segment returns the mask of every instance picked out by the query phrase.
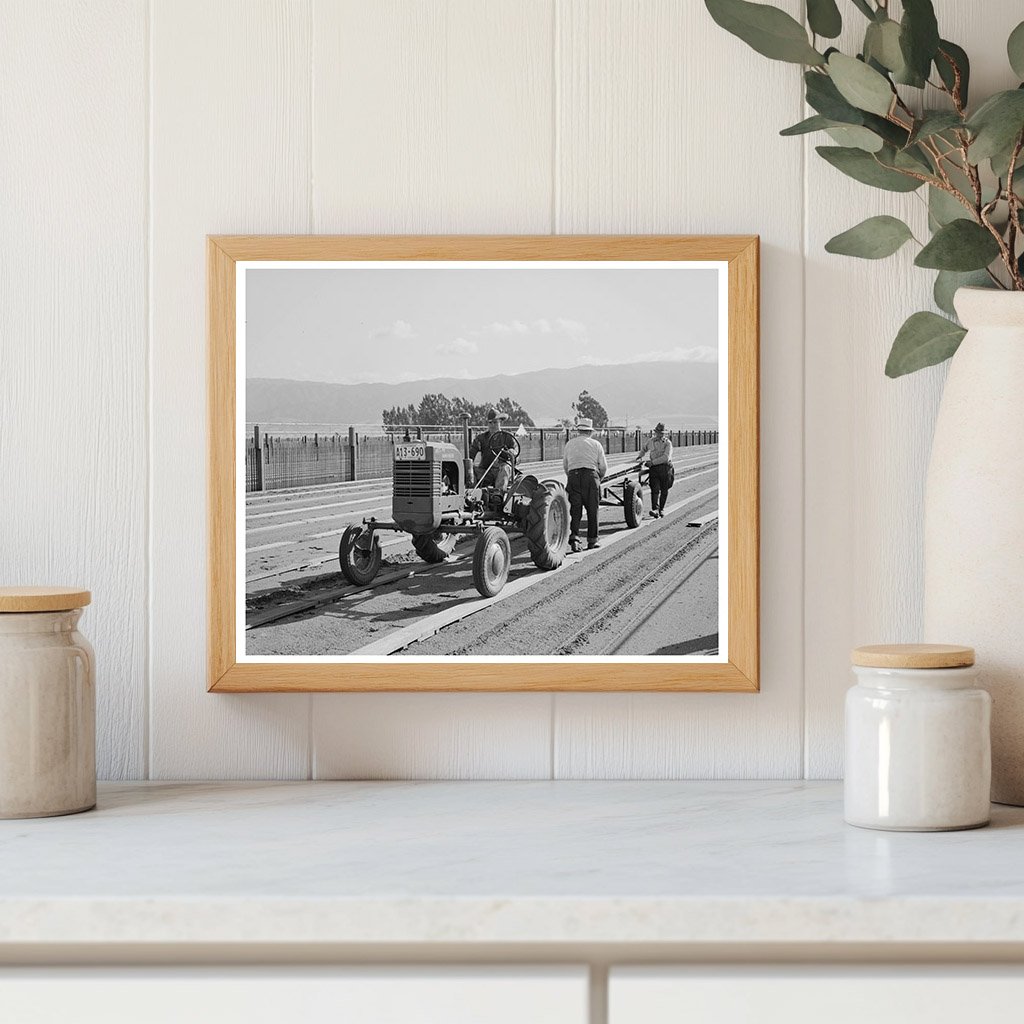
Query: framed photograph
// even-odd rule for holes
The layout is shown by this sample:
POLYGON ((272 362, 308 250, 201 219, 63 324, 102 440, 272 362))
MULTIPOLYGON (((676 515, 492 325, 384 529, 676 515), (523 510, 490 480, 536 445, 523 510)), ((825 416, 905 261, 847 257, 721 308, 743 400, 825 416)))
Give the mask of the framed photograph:
POLYGON ((208 239, 210 456, 210 689, 218 691, 517 690, 758 690, 759 504, 758 397, 759 253, 757 237, 212 236, 208 239))

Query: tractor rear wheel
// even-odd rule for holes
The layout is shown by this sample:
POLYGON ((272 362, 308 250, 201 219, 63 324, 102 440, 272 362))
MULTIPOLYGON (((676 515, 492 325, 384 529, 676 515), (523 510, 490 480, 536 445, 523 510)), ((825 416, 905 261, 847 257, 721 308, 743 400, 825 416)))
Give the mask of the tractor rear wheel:
POLYGON ((374 532, 357 525, 351 525, 344 531, 339 547, 339 561, 342 572, 347 580, 354 585, 362 586, 371 582, 379 572, 382 558, 380 544, 374 532))
POLYGON ((644 513, 643 502, 643 488, 635 484, 630 479, 623 484, 623 494, 624 516, 627 527, 633 529, 639 527, 642 521, 644 513))
POLYGON ((566 493, 559 483, 546 483, 535 491, 526 515, 525 535, 532 560, 540 570, 554 570, 562 564, 568 547, 570 527, 570 509, 566 493))
POLYGON ((457 534, 450 534, 440 529, 431 534, 412 535, 412 544, 418 556, 428 563, 442 563, 452 554, 457 538, 457 534))
POLYGON ((473 581, 479 593, 485 597, 492 597, 499 593, 507 581, 511 559, 511 549, 508 536, 503 529, 494 526, 485 528, 478 538, 475 546, 473 558, 473 581))

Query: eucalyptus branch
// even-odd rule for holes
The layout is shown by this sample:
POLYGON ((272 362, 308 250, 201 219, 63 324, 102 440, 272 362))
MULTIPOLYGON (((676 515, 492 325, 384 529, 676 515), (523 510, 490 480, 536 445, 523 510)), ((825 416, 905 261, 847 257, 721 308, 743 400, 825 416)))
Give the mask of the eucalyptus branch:
MULTIPOLYGON (((805 26, 770 0, 703 0, 714 21, 763 55, 806 68, 807 98, 817 115, 783 132, 790 136, 841 126, 871 130, 874 153, 863 147, 863 129, 830 133, 839 145, 818 147, 820 156, 847 177, 880 190, 915 194, 926 206, 929 237, 915 260, 920 267, 940 272, 934 296, 945 317, 928 310, 912 314, 898 333, 885 371, 895 377, 945 360, 962 336, 950 303, 959 275, 970 275, 997 288, 1024 291, 1024 253, 1018 266, 1018 249, 1024 249, 1024 187, 1014 188, 1014 176, 1024 163, 1024 134, 1021 130, 1021 101, 1010 92, 998 93, 982 112, 968 110, 969 58, 955 43, 942 41, 932 0, 916 0, 893 6, 888 0, 851 0, 868 21, 862 43, 844 53, 834 41, 847 37, 840 6, 830 0, 807 0, 805 26), (1014 143, 1006 179, 998 181, 994 197, 986 184, 992 154, 1005 152, 1007 137, 1014 143), (949 97, 952 108, 926 116, 912 88, 930 88, 949 97), (930 187, 930 195, 919 195, 922 183, 930 187)), ((899 218, 884 215, 869 217, 828 241, 828 252, 863 259, 880 259, 894 254, 915 237, 911 227, 899 218)), ((1019 80, 1024 77, 1024 22, 1011 33, 1006 52, 1019 80)))
POLYGON ((981 211, 983 203, 983 190, 977 165, 970 162, 968 151, 968 144, 964 144, 961 150, 964 161, 964 168, 975 195, 975 206, 976 212, 980 220, 981 211))
POLYGON ((920 144, 925 151, 931 156, 939 175, 946 184, 952 188, 952 184, 945 169, 942 165, 944 156, 935 146, 931 140, 921 140, 920 144))
POLYGON ((1007 290, 1005 285, 991 269, 992 268, 986 268, 986 272, 993 282, 995 286, 1001 290, 1007 290))
POLYGON ((1017 261, 1016 253, 1017 245, 1017 236, 1021 226, 1019 213, 1020 208, 1014 185, 1014 178, 1017 163, 1024 145, 1024 133, 1018 139, 1011 154, 1007 176, 1007 200, 1009 212, 1008 235, 1007 243, 1010 259, 1009 271, 1016 287, 1020 289, 1024 288, 1024 282, 1017 261))
POLYGON ((943 86, 943 91, 949 94, 956 110, 962 117, 965 113, 965 107, 962 97, 962 73, 957 63, 948 52, 940 47, 937 52, 941 57, 949 63, 953 73, 954 83, 951 91, 943 86))
POLYGON ((1017 269, 1015 259, 1010 251, 1001 231, 989 220, 989 213, 982 209, 981 214, 981 224, 988 229, 998 244, 1001 258, 1013 283, 1015 289, 1024 288, 1024 281, 1017 269))

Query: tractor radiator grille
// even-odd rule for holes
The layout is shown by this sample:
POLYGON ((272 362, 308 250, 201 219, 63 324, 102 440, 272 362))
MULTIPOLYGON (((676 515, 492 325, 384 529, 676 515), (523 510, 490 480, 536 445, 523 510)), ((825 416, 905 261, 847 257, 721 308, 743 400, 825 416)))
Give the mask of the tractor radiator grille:
POLYGON ((441 462, 413 461, 395 461, 394 466, 393 493, 395 497, 411 498, 422 497, 429 497, 440 494, 441 462))

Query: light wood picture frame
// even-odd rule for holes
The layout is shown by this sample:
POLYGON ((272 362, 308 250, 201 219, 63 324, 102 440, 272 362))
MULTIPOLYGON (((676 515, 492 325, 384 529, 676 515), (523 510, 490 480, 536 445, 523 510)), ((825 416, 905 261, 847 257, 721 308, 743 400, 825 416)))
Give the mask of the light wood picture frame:
MULTIPOLYGON (((209 690, 218 692, 357 691, 757 691, 759 684, 759 238, 748 236, 225 236, 208 237, 209 417, 209 690), (716 269, 721 277, 718 325, 727 350, 719 356, 725 412, 720 424, 719 483, 728 499, 701 523, 725 512, 720 582, 728 599, 720 613, 727 642, 716 659, 689 661, 659 657, 547 658, 338 658, 250 657, 244 646, 246 623, 243 600, 245 549, 237 531, 245 529, 245 445, 255 446, 257 461, 266 441, 245 424, 239 342, 248 314, 239 299, 241 278, 260 265, 304 269, 327 264, 350 268, 361 265, 443 268, 529 264, 532 269, 561 261, 592 265, 716 269)), ((622 460, 633 441, 632 427, 610 425, 604 434, 611 452, 621 442, 622 460)), ((691 444, 695 432, 675 431, 670 422, 668 437, 691 444)), ((330 535, 330 511, 316 527, 321 537, 330 535)), ((408 337, 415 328, 398 319, 393 330, 408 337)), ((540 452, 544 454, 545 432, 540 429, 540 452)), ((572 433, 571 421, 564 420, 566 438, 572 433)), ((476 343, 459 338, 467 352, 476 343)), ((702 439, 718 439, 717 428, 702 439)), ((369 552, 377 535, 370 530, 369 552)), ((545 319, 537 329, 552 329, 545 319)))

